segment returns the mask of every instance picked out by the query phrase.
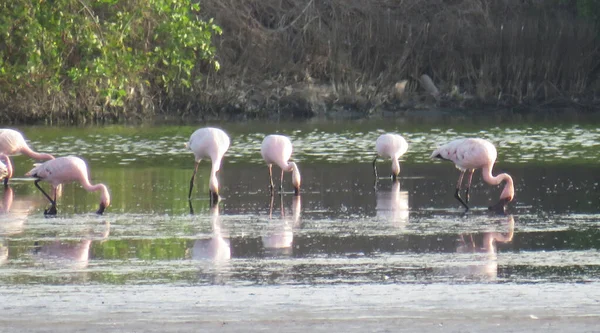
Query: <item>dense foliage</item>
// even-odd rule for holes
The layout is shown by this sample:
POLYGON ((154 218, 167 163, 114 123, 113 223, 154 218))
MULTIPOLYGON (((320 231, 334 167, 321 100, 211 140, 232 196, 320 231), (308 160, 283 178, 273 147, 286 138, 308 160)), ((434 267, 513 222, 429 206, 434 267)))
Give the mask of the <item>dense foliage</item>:
POLYGON ((198 20, 199 5, 188 0, 66 0, 44 1, 15 0, 1 2, 0 12, 0 103, 7 105, 13 104, 15 100, 23 100, 24 112, 34 118, 50 118, 49 112, 63 109, 61 117, 67 117, 77 121, 98 118, 115 118, 131 111, 137 112, 152 109, 158 95, 168 94, 177 89, 191 87, 192 81, 198 78, 199 65, 219 66, 215 59, 215 49, 211 44, 212 35, 221 33, 221 29, 210 21, 198 20))

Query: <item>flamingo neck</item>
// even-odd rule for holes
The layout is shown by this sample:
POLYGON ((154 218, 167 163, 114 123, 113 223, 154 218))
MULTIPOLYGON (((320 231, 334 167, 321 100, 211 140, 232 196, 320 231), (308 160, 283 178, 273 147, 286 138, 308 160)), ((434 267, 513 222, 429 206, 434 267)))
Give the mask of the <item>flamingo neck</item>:
POLYGON ((216 194, 219 194, 218 189, 219 186, 217 176, 216 178, 216 173, 213 173, 211 172, 209 183, 209 187, 210 191, 216 194))
POLYGON ((218 158, 214 160, 213 159, 211 170, 209 182, 209 188, 213 193, 217 194, 220 192, 218 191, 219 185, 218 180, 216 175, 217 173, 220 169, 221 160, 222 159, 218 158))
POLYGON ((36 160, 50 160, 54 159, 54 156, 46 153, 38 153, 34 151, 27 146, 24 146, 20 148, 20 153, 25 155, 36 160))
POLYGON ((100 191, 101 193, 101 200, 100 204, 105 208, 109 206, 110 204, 110 196, 109 192, 107 188, 104 184, 99 183, 99 184, 92 185, 87 179, 84 179, 84 181, 82 181, 82 185, 85 190, 89 192, 95 192, 100 191))
POLYGON ((503 173, 496 176, 492 176, 492 166, 490 165, 482 168, 482 173, 484 181, 492 185, 498 185, 504 181, 506 182, 503 190, 500 196, 500 199, 507 199, 510 201, 514 198, 514 189, 513 180, 511 176, 506 173, 503 173))
POLYGON ((298 167, 295 162, 289 162, 288 164, 288 168, 287 170, 292 172, 292 183, 294 187, 295 191, 296 194, 300 194, 299 193, 301 182, 301 176, 298 167))
POLYGON ((400 167, 399 162, 397 158, 392 158, 392 173, 396 176, 398 176, 400 172, 400 167))

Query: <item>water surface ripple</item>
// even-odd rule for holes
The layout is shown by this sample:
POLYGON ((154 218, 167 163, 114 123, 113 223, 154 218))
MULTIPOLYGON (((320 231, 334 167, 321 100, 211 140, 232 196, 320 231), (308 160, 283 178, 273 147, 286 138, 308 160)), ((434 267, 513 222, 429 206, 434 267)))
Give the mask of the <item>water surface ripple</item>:
MULTIPOLYGON (((367 162, 373 159, 374 143, 378 136, 387 131, 392 131, 402 134, 410 144, 409 150, 402 160, 413 163, 430 163, 429 156, 436 146, 457 138, 466 137, 479 137, 487 139, 496 144, 500 161, 507 163, 589 162, 597 161, 597 151, 600 146, 600 128, 593 126, 572 125, 561 127, 492 127, 475 130, 460 130, 439 128, 393 129, 367 128, 363 131, 350 130, 312 129, 281 131, 291 137, 294 144, 294 158, 301 162, 345 163, 356 162, 367 162)), ((39 150, 58 152, 62 155, 83 155, 103 163, 107 155, 113 155, 123 166, 133 162, 142 163, 141 159, 156 159, 170 162, 183 158, 189 158, 190 152, 183 146, 195 128, 182 126, 178 131, 161 134, 161 128, 150 127, 129 131, 93 128, 76 137, 68 135, 55 137, 49 141, 33 141, 32 145, 39 150)), ((260 152, 261 141, 268 132, 258 133, 240 133, 238 128, 229 131, 232 143, 226 157, 228 163, 262 163, 260 152)))

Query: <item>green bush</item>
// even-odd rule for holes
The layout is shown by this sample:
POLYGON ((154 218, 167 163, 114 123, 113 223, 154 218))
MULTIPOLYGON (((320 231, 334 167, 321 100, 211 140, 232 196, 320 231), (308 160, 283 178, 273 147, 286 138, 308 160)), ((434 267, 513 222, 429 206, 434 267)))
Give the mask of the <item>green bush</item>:
MULTIPOLYGON (((202 69, 219 67, 211 41, 212 35, 221 33, 221 29, 210 20, 206 22, 198 19, 199 5, 188 0, 69 0, 39 1, 16 0, 1 2, 0 12, 0 105, 21 97, 33 96, 37 99, 45 99, 62 102, 70 116, 80 121, 92 118, 118 118, 132 108, 146 111, 153 108, 141 104, 151 102, 156 95, 170 94, 173 90, 189 88, 202 69)), ((38 118, 52 117, 41 109, 38 118)))

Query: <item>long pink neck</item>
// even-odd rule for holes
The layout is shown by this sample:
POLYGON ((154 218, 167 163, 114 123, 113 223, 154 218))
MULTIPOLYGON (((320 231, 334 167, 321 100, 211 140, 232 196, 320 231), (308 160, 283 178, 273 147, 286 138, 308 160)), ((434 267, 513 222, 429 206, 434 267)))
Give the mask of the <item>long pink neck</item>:
POLYGON ((36 160, 49 160, 54 159, 54 156, 46 153, 38 153, 34 151, 27 146, 23 146, 25 147, 21 147, 20 152, 25 155, 36 160))
POLYGON ((82 185, 85 190, 89 192, 94 192, 98 191, 107 192, 107 189, 105 185, 100 183, 92 185, 89 181, 85 181, 81 183, 83 184, 82 185))
POLYGON ((505 173, 500 174, 496 176, 492 176, 492 165, 487 165, 482 170, 482 175, 485 182, 492 185, 499 185, 503 181, 507 182, 506 183, 500 197, 501 199, 508 198, 512 199, 514 195, 514 191, 513 180, 511 176, 505 173))
POLYGON ((109 200, 110 196, 107 188, 104 184, 100 183, 95 185, 91 184, 87 178, 88 177, 85 177, 81 179, 81 184, 84 189, 89 192, 93 192, 100 191, 101 195, 102 201, 107 200, 109 200))
POLYGON ((214 160, 212 160, 211 175, 210 173, 209 184, 209 189, 213 192, 218 194, 219 192, 218 186, 219 188, 218 180, 216 175, 217 173, 220 169, 221 162, 221 158, 217 158, 214 160))

